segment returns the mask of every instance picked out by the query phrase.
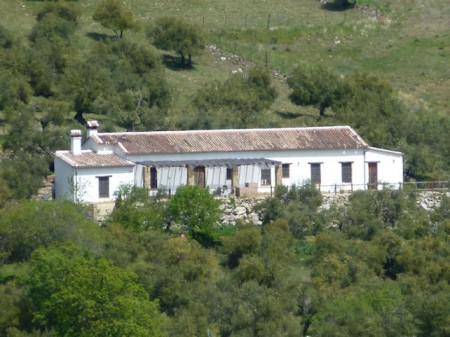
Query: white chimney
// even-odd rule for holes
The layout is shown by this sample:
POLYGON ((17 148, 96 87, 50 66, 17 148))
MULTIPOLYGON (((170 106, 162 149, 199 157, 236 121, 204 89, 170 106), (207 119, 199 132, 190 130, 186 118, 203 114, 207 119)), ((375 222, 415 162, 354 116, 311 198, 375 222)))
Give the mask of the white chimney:
POLYGON ((81 152, 82 133, 81 130, 71 130, 71 135, 70 133, 71 139, 71 153, 75 155, 80 154, 81 152))
POLYGON ((98 121, 94 120, 90 120, 92 121, 87 121, 87 138, 89 138, 96 134, 97 134, 98 129, 99 125, 98 121))

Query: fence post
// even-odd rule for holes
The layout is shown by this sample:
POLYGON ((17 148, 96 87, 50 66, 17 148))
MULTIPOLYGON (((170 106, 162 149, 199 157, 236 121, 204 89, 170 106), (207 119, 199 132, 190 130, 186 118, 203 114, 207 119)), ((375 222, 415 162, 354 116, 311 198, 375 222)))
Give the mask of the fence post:
POLYGON ((335 196, 337 193, 337 184, 335 184, 334 189, 335 196))
POLYGON ((270 27, 271 15, 272 14, 268 14, 267 23, 267 29, 268 31, 270 27))
POLYGON ((273 188, 271 184, 270 186, 270 195, 272 198, 273 194, 273 188))

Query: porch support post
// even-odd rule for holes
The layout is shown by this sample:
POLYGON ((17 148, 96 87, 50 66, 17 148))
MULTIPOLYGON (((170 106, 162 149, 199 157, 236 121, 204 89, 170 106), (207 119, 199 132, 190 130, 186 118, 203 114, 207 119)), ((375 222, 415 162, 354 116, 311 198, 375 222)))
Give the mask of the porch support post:
POLYGON ((148 191, 150 191, 150 167, 148 166, 144 166, 143 178, 143 182, 144 188, 148 191))
POLYGON ((189 166, 187 166, 187 185, 195 185, 194 172, 194 171, 193 167, 189 166))
POLYGON ((238 170, 238 166, 234 166, 233 168, 232 166, 232 177, 231 186, 232 190, 237 187, 239 187, 239 181, 238 170))
POLYGON ((275 167, 275 186, 281 186, 282 184, 282 165, 280 164, 275 167))

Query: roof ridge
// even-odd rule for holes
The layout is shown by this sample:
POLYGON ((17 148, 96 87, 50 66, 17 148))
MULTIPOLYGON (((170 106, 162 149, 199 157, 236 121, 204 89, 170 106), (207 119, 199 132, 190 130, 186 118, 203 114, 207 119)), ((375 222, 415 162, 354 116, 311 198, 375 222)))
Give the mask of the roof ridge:
POLYGON ((132 135, 155 134, 173 134, 180 133, 184 134, 203 133, 217 133, 240 132, 250 132, 279 131, 311 130, 316 129, 350 129, 356 133, 349 125, 340 125, 336 126, 322 126, 300 127, 265 128, 261 128, 229 129, 210 129, 188 130, 166 130, 152 131, 114 132, 100 132, 96 134, 96 136, 109 135, 113 136, 116 135, 132 135))

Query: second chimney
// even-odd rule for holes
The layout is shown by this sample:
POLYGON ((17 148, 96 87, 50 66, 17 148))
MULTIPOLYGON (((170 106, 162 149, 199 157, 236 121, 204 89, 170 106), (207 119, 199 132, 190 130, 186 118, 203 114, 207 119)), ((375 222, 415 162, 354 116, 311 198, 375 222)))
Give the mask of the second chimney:
POLYGON ((96 134, 97 134, 98 129, 99 125, 98 121, 94 120, 90 120, 92 121, 87 121, 87 138, 89 138, 96 134))

